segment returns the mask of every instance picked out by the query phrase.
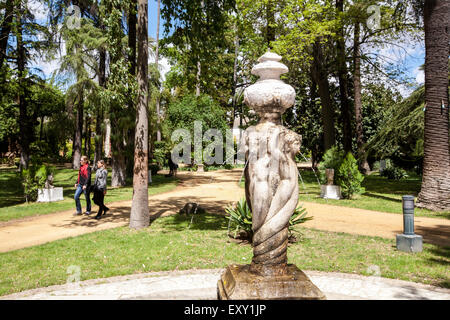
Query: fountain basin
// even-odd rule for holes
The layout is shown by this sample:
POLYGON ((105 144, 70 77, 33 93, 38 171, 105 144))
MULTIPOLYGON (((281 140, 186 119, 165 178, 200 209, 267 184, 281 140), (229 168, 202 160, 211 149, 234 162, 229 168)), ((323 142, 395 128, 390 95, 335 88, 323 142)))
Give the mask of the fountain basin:
POLYGON ((326 300, 325 296, 298 267, 289 263, 286 274, 271 276, 266 276, 255 274, 250 271, 250 265, 232 265, 228 266, 218 282, 218 295, 220 300, 326 300))

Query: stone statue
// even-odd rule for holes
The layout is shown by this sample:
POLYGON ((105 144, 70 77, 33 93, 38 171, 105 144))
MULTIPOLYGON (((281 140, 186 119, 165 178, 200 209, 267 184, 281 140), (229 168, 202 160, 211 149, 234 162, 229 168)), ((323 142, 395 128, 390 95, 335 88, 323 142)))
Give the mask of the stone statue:
POLYGON ((327 179, 327 185, 333 185, 334 181, 334 169, 326 169, 325 171, 327 179))
POLYGON ((253 238, 254 254, 251 267, 251 271, 263 274, 282 274, 286 272, 287 258, 286 254, 288 234, 288 222, 297 205, 298 199, 298 172, 294 157, 299 152, 301 141, 301 136, 273 122, 268 121, 248 130, 244 137, 248 162, 245 173, 247 177, 246 192, 247 203, 252 211, 253 222, 252 227, 254 234, 253 238))
POLYGON ((46 179, 44 188, 47 189, 52 189, 54 188, 53 183, 53 175, 51 174, 47 176, 47 179, 46 179))
POLYGON ((281 125, 281 116, 287 108, 293 106, 295 99, 295 90, 280 79, 280 75, 288 72, 288 68, 280 62, 281 56, 267 51, 258 61, 259 63, 252 69, 252 73, 261 77, 256 83, 244 91, 244 102, 257 112, 261 119, 257 125, 248 128, 244 133, 240 151, 245 154, 247 162, 244 173, 246 178, 245 190, 247 203, 252 211, 253 249, 253 258, 251 264, 242 266, 236 265, 229 266, 219 282, 219 297, 223 299, 323 299, 323 295, 296 266, 287 264, 288 229, 289 221, 298 203, 298 171, 294 156, 300 151, 301 136, 281 125))

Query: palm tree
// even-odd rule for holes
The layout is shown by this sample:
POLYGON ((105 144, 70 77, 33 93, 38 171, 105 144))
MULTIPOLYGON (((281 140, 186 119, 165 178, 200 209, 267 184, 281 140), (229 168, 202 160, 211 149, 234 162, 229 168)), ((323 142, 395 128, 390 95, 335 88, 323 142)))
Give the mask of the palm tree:
POLYGON ((148 116, 147 112, 148 104, 148 8, 148 0, 138 0, 138 25, 137 29, 138 45, 137 72, 138 88, 138 101, 136 111, 135 148, 133 178, 133 195, 130 219, 130 228, 139 229, 149 226, 148 191, 148 116))
POLYGON ((418 198, 417 206, 434 210, 450 210, 450 167, 449 132, 448 85, 448 69, 449 43, 448 18, 450 14, 450 4, 448 0, 425 0, 424 7, 425 42, 426 51, 425 64, 425 98, 426 104, 424 138, 424 153, 422 186, 418 198))

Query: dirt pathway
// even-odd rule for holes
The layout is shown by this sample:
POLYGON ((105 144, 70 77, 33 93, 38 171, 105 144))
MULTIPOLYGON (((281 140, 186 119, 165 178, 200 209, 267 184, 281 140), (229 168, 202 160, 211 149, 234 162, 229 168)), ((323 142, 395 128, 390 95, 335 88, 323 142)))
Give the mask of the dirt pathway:
MULTIPOLYGON (((128 225, 131 206, 131 201, 122 201, 108 204, 111 210, 102 220, 95 220, 92 216, 72 216, 73 210, 51 214, 0 224, 0 252, 4 252, 41 244, 63 238, 72 237, 91 232, 128 225)), ((242 169, 236 169, 231 171, 218 171, 201 173, 189 172, 179 172, 180 183, 174 190, 149 197, 149 203, 152 219, 177 213, 187 202, 197 202, 209 212, 223 214, 226 206, 244 196, 244 190, 237 185, 242 173, 242 169)), ((303 203, 308 212, 314 219, 305 223, 305 227, 329 231, 374 236, 395 239, 395 235, 402 232, 402 215, 313 203, 303 203)), ((450 246, 450 220, 424 217, 415 217, 416 233, 424 236, 424 242, 450 246)))

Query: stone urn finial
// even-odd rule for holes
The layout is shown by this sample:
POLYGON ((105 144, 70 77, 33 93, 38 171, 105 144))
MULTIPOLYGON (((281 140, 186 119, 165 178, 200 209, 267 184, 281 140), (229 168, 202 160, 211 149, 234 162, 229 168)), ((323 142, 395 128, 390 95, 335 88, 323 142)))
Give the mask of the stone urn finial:
POLYGON ((280 62, 282 58, 277 54, 269 51, 258 59, 258 64, 253 67, 252 74, 259 76, 259 80, 254 84, 248 87, 244 92, 244 102, 251 108, 255 110, 260 117, 264 119, 269 115, 275 115, 275 118, 281 118, 281 114, 287 109, 294 105, 295 101, 295 91, 293 87, 283 82, 280 78, 281 75, 288 72, 287 66, 280 62))

